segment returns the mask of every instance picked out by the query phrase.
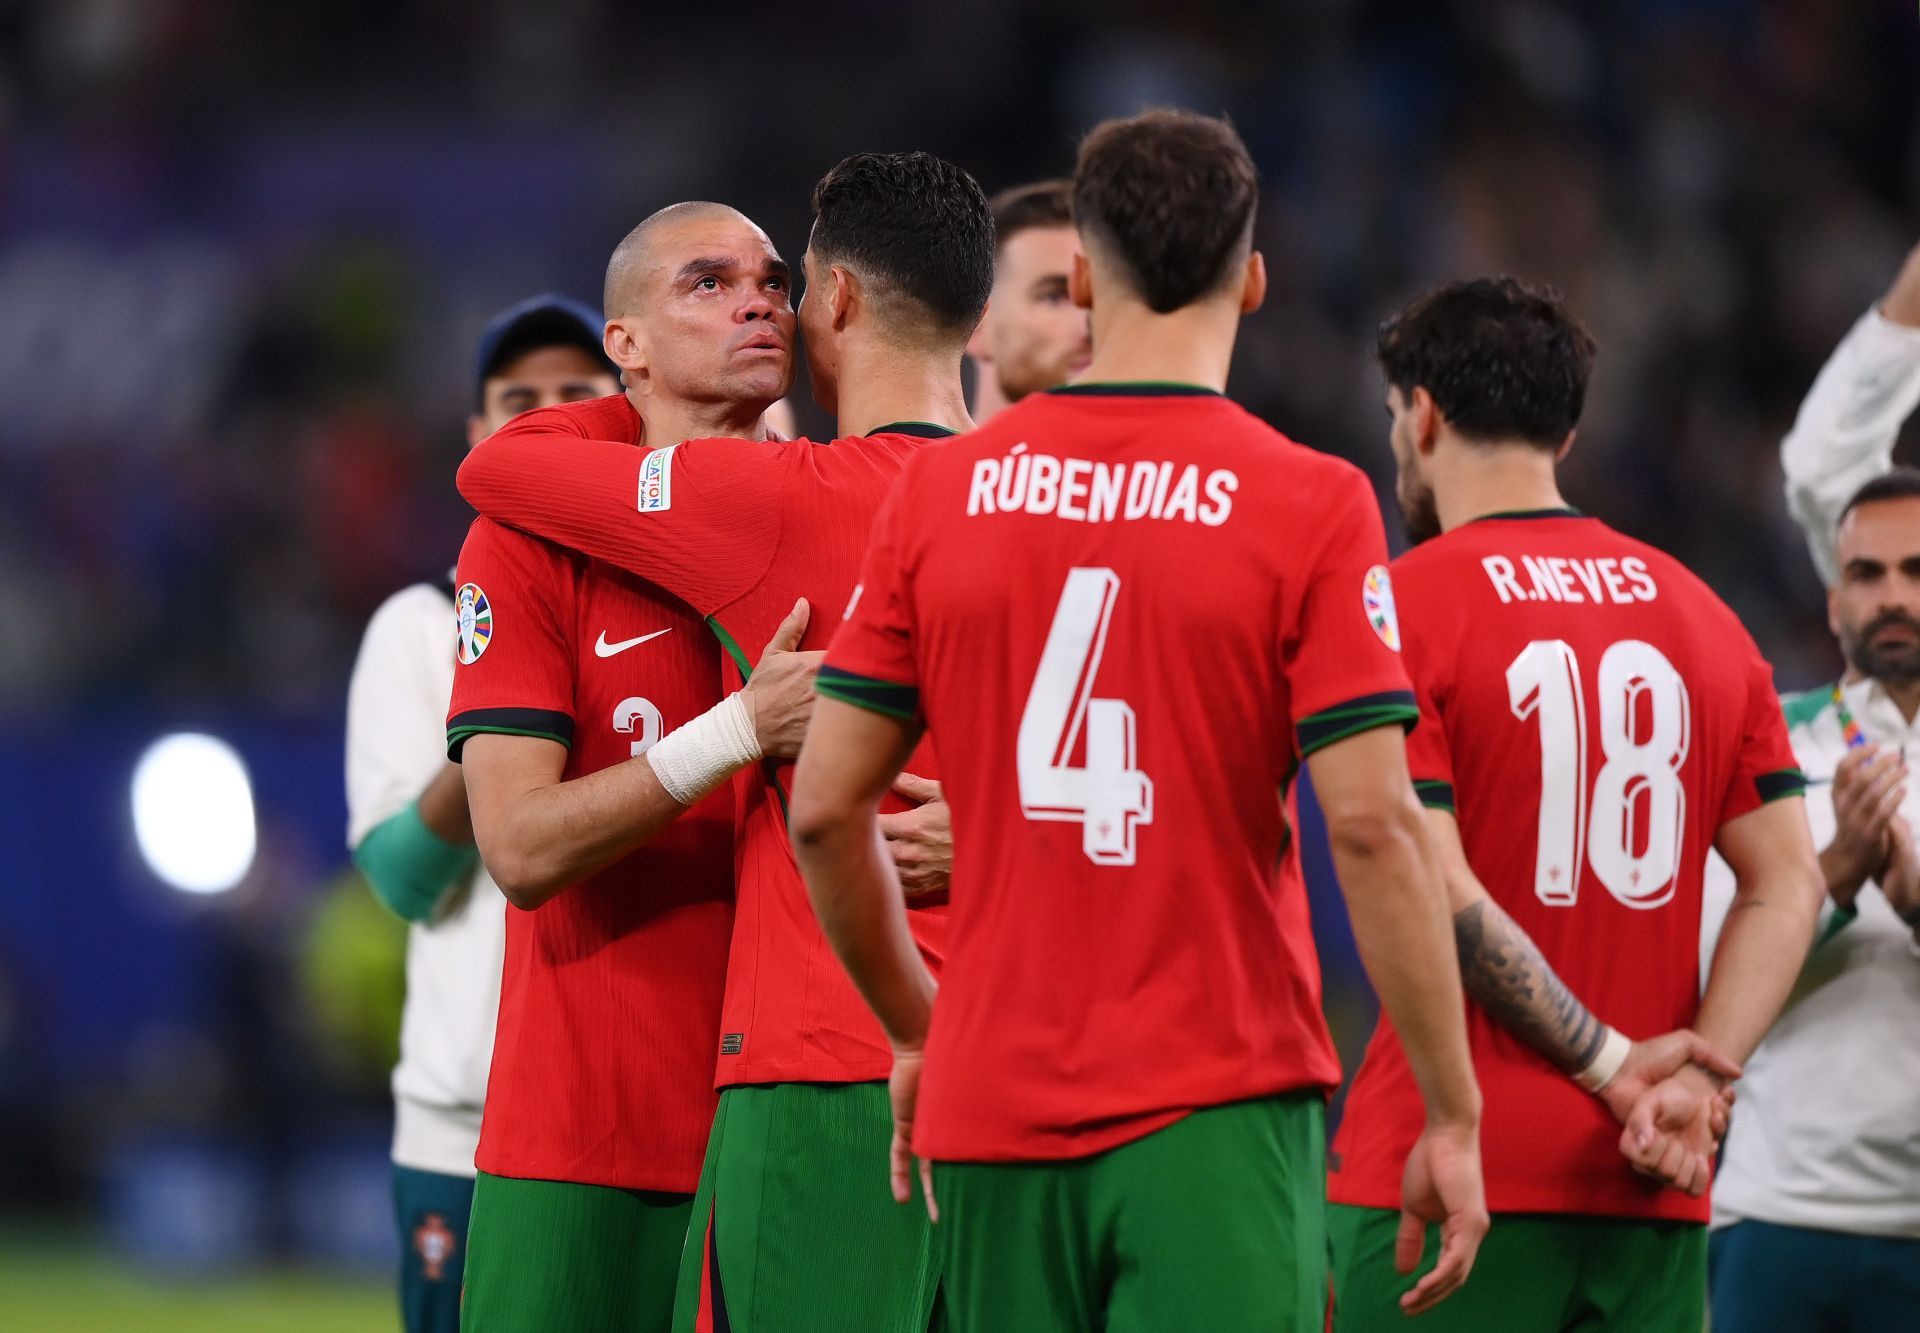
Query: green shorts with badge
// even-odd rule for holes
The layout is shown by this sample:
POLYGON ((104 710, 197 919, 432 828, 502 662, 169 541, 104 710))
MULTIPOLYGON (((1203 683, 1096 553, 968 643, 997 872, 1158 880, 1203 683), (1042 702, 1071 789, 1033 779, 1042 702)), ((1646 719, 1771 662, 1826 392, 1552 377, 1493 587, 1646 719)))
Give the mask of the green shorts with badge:
POLYGON ((1329 1210, 1335 1279, 1334 1333, 1474 1333, 1496 1328, 1504 1333, 1559 1333, 1563 1330, 1617 1330, 1621 1333, 1701 1333, 1705 1317, 1707 1228, 1699 1223, 1553 1214, 1495 1214, 1465 1286, 1410 1323, 1397 1301, 1438 1259, 1438 1227, 1429 1227, 1424 1252, 1414 1274, 1403 1276, 1392 1265, 1400 1214, 1393 1210, 1333 1204, 1329 1210))
POLYGON ((1170 1330, 1275 1330, 1281 1333, 1320 1333, 1328 1294, 1324 1191, 1324 1098, 1314 1091, 1205 1108, 1131 1142, 1087 1158, 1033 1163, 936 1163, 934 1170, 947 1316, 956 1333, 1046 1330, 1129 1333, 1170 1330))

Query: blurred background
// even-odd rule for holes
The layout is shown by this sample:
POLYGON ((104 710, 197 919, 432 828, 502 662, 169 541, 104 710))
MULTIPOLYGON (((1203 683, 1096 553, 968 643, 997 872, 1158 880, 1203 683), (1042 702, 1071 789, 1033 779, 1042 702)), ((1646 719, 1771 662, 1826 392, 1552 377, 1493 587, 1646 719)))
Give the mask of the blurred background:
MULTIPOLYGON (((341 771, 344 683, 366 616, 392 590, 450 564, 468 517, 450 484, 471 402, 471 343, 490 312, 540 289, 596 296, 605 255, 634 220, 676 198, 714 197, 745 209, 797 260, 813 179, 855 149, 928 148, 968 166, 989 190, 1068 170, 1077 134, 1099 118, 1160 101, 1233 114, 1265 175, 1260 230, 1273 292, 1242 338, 1231 391, 1290 435, 1389 475, 1383 416, 1369 349, 1377 322, 1423 284, 1491 269, 1556 283, 1591 324, 1603 349, 1589 412, 1566 478, 1573 503, 1684 558, 1742 613, 1789 688, 1836 672, 1819 586, 1782 502, 1776 447, 1816 367, 1920 238, 1920 27, 1912 0, 1297 0, 1293 3, 966 0, 663 7, 590 0, 0 0, 0 848, 0 1329, 391 1328, 385 1153, 403 938, 348 867, 341 771)), ((1335 906, 1325 902, 1330 1010, 1350 1056, 1364 1037, 1369 1003, 1335 906)))

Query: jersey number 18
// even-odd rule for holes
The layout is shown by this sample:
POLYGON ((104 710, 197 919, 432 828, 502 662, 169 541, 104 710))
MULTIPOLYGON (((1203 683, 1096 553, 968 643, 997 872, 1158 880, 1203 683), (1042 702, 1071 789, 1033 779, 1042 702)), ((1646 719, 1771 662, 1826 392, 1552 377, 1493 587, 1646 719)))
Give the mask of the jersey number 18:
POLYGON ((1590 801, 1586 786, 1588 732, 1579 662, 1573 647, 1562 640, 1531 641, 1506 671, 1511 711, 1521 720, 1538 714, 1542 763, 1536 865, 1536 894, 1544 904, 1567 906, 1575 903, 1582 855, 1598 880, 1619 902, 1636 909, 1658 908, 1672 897, 1684 837, 1685 789, 1678 776, 1689 750, 1690 708, 1686 685, 1665 655, 1646 641, 1624 640, 1611 644, 1600 659, 1596 692, 1600 709, 1599 737, 1605 761, 1593 783, 1590 801))

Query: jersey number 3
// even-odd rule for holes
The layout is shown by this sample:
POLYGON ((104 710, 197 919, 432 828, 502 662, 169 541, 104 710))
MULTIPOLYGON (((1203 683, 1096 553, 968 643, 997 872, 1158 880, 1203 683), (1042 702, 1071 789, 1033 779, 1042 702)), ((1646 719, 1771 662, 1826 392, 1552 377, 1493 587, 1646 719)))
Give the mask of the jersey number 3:
POLYGON ((1672 898, 1684 834, 1685 790, 1678 776, 1689 750, 1690 707, 1684 682, 1665 655, 1646 641, 1624 640, 1611 644, 1601 657, 1597 682, 1603 764, 1594 781, 1590 801, 1586 789, 1588 731, 1578 657, 1570 645, 1560 640, 1533 641, 1511 662, 1506 674, 1512 713, 1523 720, 1538 713, 1542 764, 1536 867, 1536 894, 1543 903, 1569 906, 1576 901, 1582 851, 1596 878, 1619 902, 1638 910, 1659 907, 1672 898))
POLYGON ((1091 697, 1121 584, 1118 574, 1108 568, 1076 567, 1069 571, 1023 711, 1017 739, 1017 777, 1023 813, 1031 820, 1081 822, 1085 855, 1100 865, 1134 865, 1137 826, 1152 822, 1153 782, 1137 767, 1135 713, 1129 704, 1121 700, 1091 697), (1084 731, 1084 767, 1069 766, 1084 731))

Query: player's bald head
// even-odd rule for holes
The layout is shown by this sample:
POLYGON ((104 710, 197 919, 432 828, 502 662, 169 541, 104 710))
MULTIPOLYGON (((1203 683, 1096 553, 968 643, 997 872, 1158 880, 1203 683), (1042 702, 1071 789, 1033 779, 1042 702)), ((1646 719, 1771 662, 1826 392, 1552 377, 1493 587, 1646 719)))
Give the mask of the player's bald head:
POLYGON ((693 224, 735 222, 764 237, 757 225, 732 206, 710 201, 683 201, 662 208, 641 221, 617 245, 609 259, 603 287, 603 305, 608 318, 630 313, 638 297, 642 279, 655 260, 659 242, 672 233, 693 224))

